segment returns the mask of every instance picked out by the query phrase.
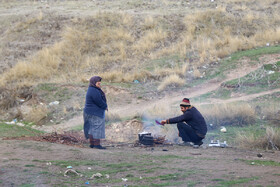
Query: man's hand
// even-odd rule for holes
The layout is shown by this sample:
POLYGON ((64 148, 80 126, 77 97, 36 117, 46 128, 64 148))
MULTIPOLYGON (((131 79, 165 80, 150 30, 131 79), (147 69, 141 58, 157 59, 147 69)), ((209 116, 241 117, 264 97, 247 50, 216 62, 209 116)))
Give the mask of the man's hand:
POLYGON ((160 123, 163 125, 166 124, 166 120, 162 120, 160 123))

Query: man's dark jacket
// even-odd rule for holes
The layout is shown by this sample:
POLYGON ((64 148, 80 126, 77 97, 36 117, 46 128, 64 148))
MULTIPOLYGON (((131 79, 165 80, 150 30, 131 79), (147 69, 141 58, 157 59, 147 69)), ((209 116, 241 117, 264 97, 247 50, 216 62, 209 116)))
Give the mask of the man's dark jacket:
POLYGON ((177 117, 171 118, 167 120, 167 123, 173 124, 174 123, 185 122, 194 129, 197 135, 201 137, 203 137, 206 135, 207 131, 207 126, 204 118, 201 114, 196 108, 192 106, 191 108, 186 110, 186 112, 182 113, 184 114, 177 117))

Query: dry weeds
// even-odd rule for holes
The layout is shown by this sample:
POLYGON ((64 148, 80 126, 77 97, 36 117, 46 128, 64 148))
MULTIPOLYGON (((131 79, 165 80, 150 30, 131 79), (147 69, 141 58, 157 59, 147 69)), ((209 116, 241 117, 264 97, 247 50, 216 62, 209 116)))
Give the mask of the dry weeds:
POLYGON ((252 124, 255 122, 257 116, 255 115, 255 111, 252 106, 247 103, 230 103, 228 104, 217 104, 213 106, 209 109, 209 107, 205 107, 201 106, 199 108, 201 112, 204 116, 206 120, 209 124, 211 123, 216 126, 223 126, 227 125, 238 126, 242 126, 252 124))
POLYGON ((180 87, 184 85, 185 84, 185 80, 181 78, 176 74, 172 74, 174 75, 171 75, 165 78, 158 87, 158 90, 161 91, 165 89, 167 87, 180 87))
MULTIPOLYGON (((199 69, 199 67, 217 60, 237 51, 249 49, 260 46, 277 44, 280 40, 279 13, 274 1, 255 1, 255 5, 249 1, 232 0, 219 4, 215 7, 209 7, 202 10, 196 7, 193 11, 185 12, 180 16, 173 15, 171 19, 165 15, 139 15, 126 12, 114 13, 100 11, 91 16, 83 18, 74 16, 61 33, 61 39, 52 45, 44 48, 36 54, 22 61, 3 74, 0 80, 1 85, 12 83, 19 85, 33 85, 42 82, 61 82, 65 80, 80 81, 82 76, 89 77, 93 74, 103 74, 108 80, 117 82, 130 81, 137 76, 139 71, 145 71, 146 62, 165 56, 178 54, 183 61, 189 53, 193 53, 194 67, 199 69), (112 71, 120 72, 116 77, 112 71), (258 7, 262 7, 263 11, 258 11, 258 7)), ((10 36, 14 32, 21 33, 35 28, 48 15, 41 11, 34 18, 28 17, 17 23, 9 33, 10 36)), ((157 71, 151 70, 150 74, 154 76, 145 76, 146 81, 155 77, 159 77, 166 67, 158 66, 157 71)), ((162 6, 170 6, 174 4, 166 1, 162 6)), ((177 69, 170 69, 174 74, 178 74, 177 69)), ((164 76, 170 76, 170 72, 164 76)))
POLYGON ((257 149, 255 148, 266 149, 270 149, 279 150, 280 148, 280 133, 279 129, 272 127, 266 127, 266 131, 265 136, 259 136, 253 133, 238 133, 236 139, 236 141, 240 147, 247 148, 252 148, 257 149))

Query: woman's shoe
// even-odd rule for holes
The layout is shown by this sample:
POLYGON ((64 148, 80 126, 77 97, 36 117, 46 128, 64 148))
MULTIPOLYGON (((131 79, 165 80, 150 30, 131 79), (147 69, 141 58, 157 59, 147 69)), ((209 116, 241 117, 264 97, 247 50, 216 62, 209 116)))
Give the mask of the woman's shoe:
POLYGON ((90 145, 90 148, 101 149, 105 149, 107 148, 100 145, 90 145))

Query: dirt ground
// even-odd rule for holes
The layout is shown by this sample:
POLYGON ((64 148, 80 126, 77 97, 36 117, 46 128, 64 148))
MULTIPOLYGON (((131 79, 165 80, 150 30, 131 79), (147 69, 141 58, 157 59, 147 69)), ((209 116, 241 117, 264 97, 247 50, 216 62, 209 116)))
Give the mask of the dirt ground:
POLYGON ((134 147, 133 144, 116 145, 115 147, 108 147, 107 150, 101 150, 91 149, 87 147, 76 147, 59 144, 45 142, 10 140, 1 140, 0 147, 0 155, 1 159, 0 172, 0 185, 3 186, 280 186, 280 152, 266 151, 262 152, 232 148, 210 148, 206 146, 197 149, 175 145, 171 146, 141 147, 141 146, 134 147), (67 170, 67 166, 76 171, 79 175, 68 173, 64 175, 67 170), (92 175, 98 173, 102 173, 103 177, 91 179, 92 175), (257 157, 260 152, 262 157, 257 157), (109 178, 104 177, 107 174, 109 178))

